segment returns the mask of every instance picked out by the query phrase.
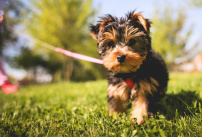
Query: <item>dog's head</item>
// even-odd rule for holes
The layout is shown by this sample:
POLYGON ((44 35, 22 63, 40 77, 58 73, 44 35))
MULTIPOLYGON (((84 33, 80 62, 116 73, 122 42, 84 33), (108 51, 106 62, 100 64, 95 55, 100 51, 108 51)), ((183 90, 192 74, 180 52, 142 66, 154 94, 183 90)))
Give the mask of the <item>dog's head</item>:
POLYGON ((90 27, 91 35, 97 42, 98 44, 98 51, 105 67, 116 74, 119 73, 130 73, 135 72, 146 58, 148 52, 151 48, 150 30, 150 26, 151 22, 143 17, 142 17, 141 13, 139 13, 135 14, 134 11, 126 15, 126 18, 121 18, 119 19, 110 15, 105 16, 107 17, 101 18, 101 19, 100 23, 99 21, 97 25, 93 25, 90 27))

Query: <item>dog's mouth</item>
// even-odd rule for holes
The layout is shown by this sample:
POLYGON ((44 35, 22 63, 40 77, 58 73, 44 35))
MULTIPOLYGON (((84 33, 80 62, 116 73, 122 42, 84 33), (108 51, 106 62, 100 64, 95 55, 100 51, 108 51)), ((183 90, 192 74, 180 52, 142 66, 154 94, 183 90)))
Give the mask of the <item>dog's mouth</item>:
POLYGON ((117 77, 125 79, 133 77, 136 75, 136 70, 135 72, 125 73, 113 73, 114 76, 117 77))
POLYGON ((111 71, 115 74, 122 73, 132 73, 136 71, 137 71, 142 63, 142 58, 139 54, 135 53, 131 54, 120 54, 122 55, 115 53, 111 53, 113 54, 109 54, 107 57, 103 58, 103 64, 107 69, 111 71))
POLYGON ((132 65, 130 66, 126 64, 128 63, 121 63, 117 65, 112 67, 112 68, 108 70, 110 70, 115 74, 121 73, 119 74, 124 73, 131 73, 136 72, 136 71, 139 67, 132 65))

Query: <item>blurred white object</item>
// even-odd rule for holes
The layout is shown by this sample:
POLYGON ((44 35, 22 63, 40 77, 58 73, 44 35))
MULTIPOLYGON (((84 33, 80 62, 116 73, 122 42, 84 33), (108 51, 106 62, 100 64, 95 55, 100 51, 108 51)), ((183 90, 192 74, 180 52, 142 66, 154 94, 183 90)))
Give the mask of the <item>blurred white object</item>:
POLYGON ((4 13, 1 9, 0 12, 0 16, 3 16, 4 13))

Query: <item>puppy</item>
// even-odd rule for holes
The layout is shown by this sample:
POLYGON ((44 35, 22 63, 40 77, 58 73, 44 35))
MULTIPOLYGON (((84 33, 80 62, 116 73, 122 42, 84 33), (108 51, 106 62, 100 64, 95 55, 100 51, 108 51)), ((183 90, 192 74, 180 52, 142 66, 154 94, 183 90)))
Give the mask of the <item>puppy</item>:
POLYGON ((144 18, 141 13, 135 13, 135 11, 132 11, 123 18, 118 18, 111 15, 107 15, 100 20, 96 25, 91 25, 90 27, 91 35, 97 42, 98 51, 101 59, 103 60, 103 64, 108 71, 108 89, 107 87, 109 108, 110 114, 122 112, 126 112, 126 108, 124 104, 129 102, 130 98, 133 103, 131 115, 131 119, 134 123, 135 118, 138 124, 144 123, 144 116, 146 116, 155 110, 153 106, 154 103, 164 96, 167 89, 168 77, 168 73, 165 62, 159 54, 152 50, 151 46, 150 27, 151 23, 150 20, 144 18))

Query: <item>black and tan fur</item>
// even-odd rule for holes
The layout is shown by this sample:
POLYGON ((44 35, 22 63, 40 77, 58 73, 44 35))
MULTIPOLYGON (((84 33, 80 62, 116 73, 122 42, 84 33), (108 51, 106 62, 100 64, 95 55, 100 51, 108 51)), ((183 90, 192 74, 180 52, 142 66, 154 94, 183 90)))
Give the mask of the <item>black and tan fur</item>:
POLYGON ((141 13, 137 13, 136 15, 134 11, 127 14, 125 18, 121 18, 119 19, 110 15, 100 19, 102 20, 96 25, 92 25, 90 29, 92 37, 97 41, 98 49, 100 56, 103 61, 103 65, 107 68, 108 72, 108 81, 109 85, 107 90, 108 94, 109 109, 110 113, 117 112, 126 112, 126 109, 124 105, 126 103, 131 99, 133 103, 131 119, 136 118, 138 124, 144 123, 144 116, 149 114, 147 113, 153 110, 152 104, 157 101, 165 94, 167 87, 168 75, 166 66, 163 60, 160 55, 151 49, 150 26, 151 22, 143 17, 142 17, 141 13), (128 79, 132 79, 134 86, 132 89, 127 83, 122 81, 128 79))

